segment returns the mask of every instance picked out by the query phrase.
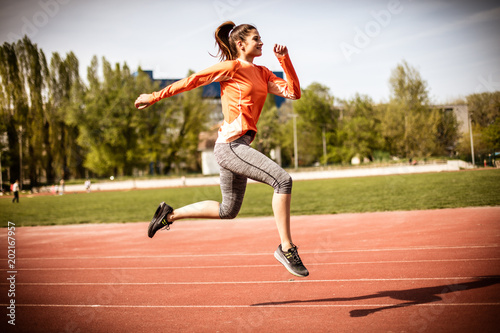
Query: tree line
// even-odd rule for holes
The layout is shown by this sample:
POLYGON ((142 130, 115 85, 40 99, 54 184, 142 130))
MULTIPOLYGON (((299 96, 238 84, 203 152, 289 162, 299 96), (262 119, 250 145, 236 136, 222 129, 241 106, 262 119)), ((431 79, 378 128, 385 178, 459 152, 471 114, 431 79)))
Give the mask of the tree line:
MULTIPOLYGON (((294 153, 291 118, 297 116, 299 166, 337 164, 348 164, 355 155, 362 161, 386 161, 393 157, 407 160, 426 159, 433 157, 451 157, 471 161, 470 133, 461 133, 460 124, 455 114, 447 108, 433 106, 430 101, 427 83, 421 77, 418 71, 404 61, 392 71, 389 82, 391 93, 389 102, 376 105, 369 96, 357 94, 352 99, 344 100, 336 98, 330 93, 329 88, 318 83, 313 83, 304 89, 300 100, 293 103, 293 107, 280 113, 267 103, 259 124, 261 129, 256 139, 258 148, 268 154, 274 146, 281 145, 285 165, 291 166, 294 153), (273 132, 262 129, 274 128, 273 132)), ((482 160, 494 152, 500 152, 500 91, 468 95, 464 100, 457 100, 454 104, 467 104, 471 121, 475 155, 482 160)))
MULTIPOLYGON (((26 179, 32 187, 39 186, 41 182, 51 184, 61 179, 146 174, 166 174, 183 170, 197 172, 201 171, 200 158, 197 150, 200 133, 210 128, 214 104, 203 98, 201 88, 172 97, 143 110, 135 109, 133 102, 139 94, 159 90, 159 85, 140 69, 132 73, 127 65, 111 64, 104 58, 94 57, 87 69, 86 82, 80 76, 78 58, 71 52, 63 56, 56 52, 48 59, 40 48, 26 37, 14 43, 4 43, 0 48, 0 132, 1 166, 5 180, 26 179)), ((283 166, 292 166, 294 157, 293 120, 296 121, 300 165, 347 163, 355 156, 373 161, 395 156, 406 158, 423 158, 456 154, 466 157, 470 152, 470 142, 459 133, 457 120, 454 114, 430 107, 427 84, 415 69, 404 61, 393 70, 390 81, 391 91, 390 102, 376 105, 368 96, 358 95, 349 100, 336 99, 324 85, 314 83, 303 89, 302 98, 292 103, 285 103, 278 109, 270 96, 264 108, 259 124, 259 132, 253 145, 267 155, 280 146, 283 166)), ((500 149, 499 132, 500 92, 469 95, 464 102, 469 105, 475 138, 475 148, 479 155, 500 149)))
POLYGON ((192 170, 200 169, 199 160, 193 157, 197 155, 198 134, 205 129, 209 105, 201 96, 202 91, 197 89, 158 103, 143 111, 135 109, 133 102, 139 94, 159 90, 158 84, 154 83, 140 68, 133 74, 127 65, 111 64, 103 57, 100 62, 95 55, 87 69, 87 84, 83 81, 79 73, 79 61, 72 51, 64 56, 54 52, 49 60, 40 48, 25 37, 14 43, 4 43, 0 48, 0 135, 1 163, 4 179, 12 182, 17 179, 29 180, 29 184, 34 187, 39 186, 41 181, 51 184, 63 179, 107 176, 132 175, 134 170, 168 173, 173 164, 184 165, 192 170))

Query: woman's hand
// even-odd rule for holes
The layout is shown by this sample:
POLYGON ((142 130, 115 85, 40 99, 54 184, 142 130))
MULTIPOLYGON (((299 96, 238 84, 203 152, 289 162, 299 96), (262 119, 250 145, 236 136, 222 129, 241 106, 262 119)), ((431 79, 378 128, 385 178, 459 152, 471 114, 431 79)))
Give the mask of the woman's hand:
POLYGON ((276 44, 275 44, 273 49, 275 56, 279 59, 283 57, 288 54, 288 52, 287 47, 282 45, 276 44))
POLYGON ((151 94, 142 94, 136 99, 135 103, 135 107, 138 109, 143 109, 153 104, 154 104, 153 99, 153 95, 151 94))

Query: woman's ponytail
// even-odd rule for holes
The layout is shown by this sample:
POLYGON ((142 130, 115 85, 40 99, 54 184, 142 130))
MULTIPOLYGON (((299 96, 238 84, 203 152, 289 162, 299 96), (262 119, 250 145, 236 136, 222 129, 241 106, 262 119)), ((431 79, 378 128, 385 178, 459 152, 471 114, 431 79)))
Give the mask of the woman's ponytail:
POLYGON ((223 23, 216 29, 215 34, 216 43, 218 46, 219 50, 217 55, 221 61, 230 60, 234 60, 238 58, 238 50, 236 46, 236 41, 244 41, 247 36, 251 30, 257 30, 254 26, 247 24, 243 24, 236 26, 234 22, 230 21, 227 21, 223 23))
POLYGON ((222 24, 216 29, 215 34, 216 43, 218 46, 219 50, 217 55, 221 61, 229 60, 233 60, 237 57, 234 53, 235 50, 231 50, 231 44, 229 38, 230 33, 236 25, 231 21, 227 21, 222 24))

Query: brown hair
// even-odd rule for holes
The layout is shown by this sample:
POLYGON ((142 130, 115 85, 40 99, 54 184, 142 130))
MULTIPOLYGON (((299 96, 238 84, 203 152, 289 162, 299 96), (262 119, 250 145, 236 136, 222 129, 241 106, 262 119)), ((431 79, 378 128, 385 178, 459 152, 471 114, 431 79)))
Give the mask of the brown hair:
POLYGON ((229 60, 233 60, 237 59, 238 55, 238 50, 236 46, 236 41, 244 41, 248 35, 251 30, 257 30, 254 26, 247 24, 243 24, 236 26, 234 22, 230 21, 227 21, 223 23, 216 29, 215 34, 216 43, 218 46, 219 50, 217 55, 221 61, 229 60))

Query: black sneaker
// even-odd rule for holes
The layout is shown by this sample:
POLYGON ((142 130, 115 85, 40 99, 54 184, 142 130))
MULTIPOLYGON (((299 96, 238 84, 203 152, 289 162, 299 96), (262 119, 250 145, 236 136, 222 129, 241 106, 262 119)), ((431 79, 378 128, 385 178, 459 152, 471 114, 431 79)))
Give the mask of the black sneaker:
POLYGON ((275 258, 284 265, 287 270, 293 275, 301 277, 305 277, 309 275, 308 271, 302 262, 297 251, 297 247, 295 245, 287 251, 286 252, 282 251, 281 243, 274 254, 275 258))
POLYGON ((152 220, 151 221, 148 228, 148 235, 151 239, 159 229, 166 228, 168 230, 173 222, 167 221, 167 215, 173 212, 173 208, 168 205, 164 202, 162 202, 157 209, 152 220))

